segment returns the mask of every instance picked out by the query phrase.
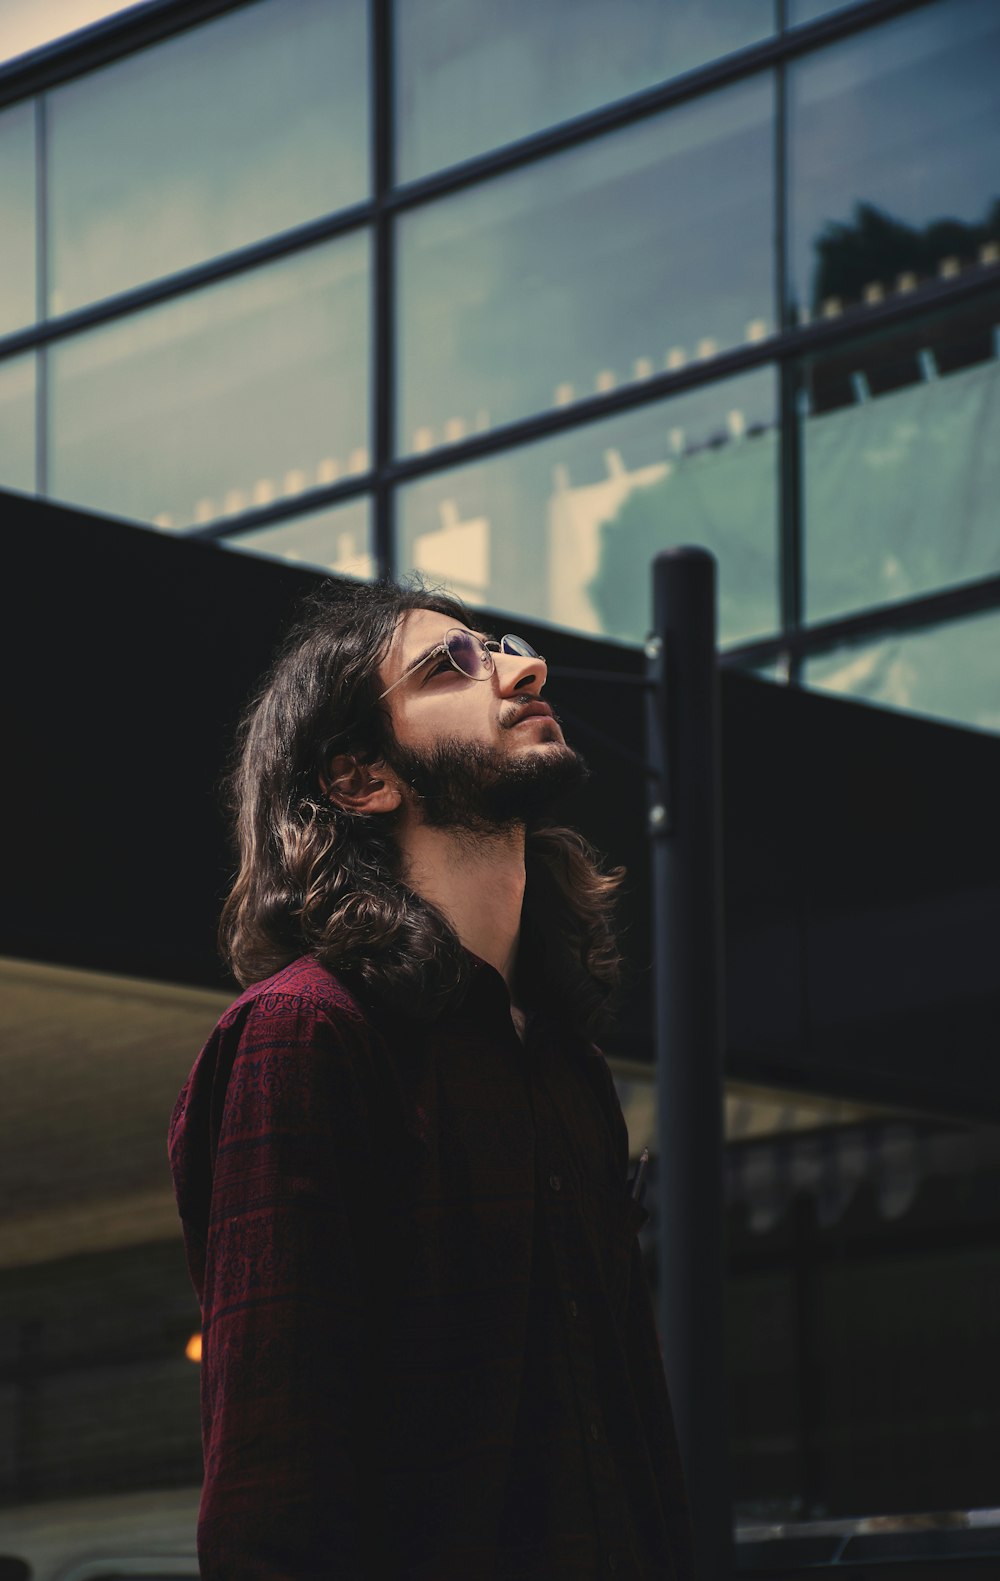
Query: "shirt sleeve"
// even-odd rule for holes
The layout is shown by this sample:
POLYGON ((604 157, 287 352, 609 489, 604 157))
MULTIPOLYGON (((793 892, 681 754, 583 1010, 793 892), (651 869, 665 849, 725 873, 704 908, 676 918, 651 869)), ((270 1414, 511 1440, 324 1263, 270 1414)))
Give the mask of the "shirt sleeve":
POLYGON ((340 1029, 296 997, 272 995, 253 1004, 240 1027, 229 1032, 239 1039, 218 1111, 204 1271, 202 1378, 202 1414, 205 1472, 197 1544, 203 1581, 354 1581, 366 1577, 363 1419, 372 1311, 370 1256, 373 1240, 366 1187, 372 1171, 371 1119, 350 1024, 340 1029))

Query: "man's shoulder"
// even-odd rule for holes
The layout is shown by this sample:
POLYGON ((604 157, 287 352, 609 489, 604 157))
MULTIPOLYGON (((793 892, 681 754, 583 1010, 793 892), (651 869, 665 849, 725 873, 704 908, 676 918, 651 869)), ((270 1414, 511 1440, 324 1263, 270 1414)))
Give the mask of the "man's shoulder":
POLYGON ((303 956, 266 978, 248 986, 223 1013, 202 1048, 177 1099, 169 1123, 168 1148, 180 1202, 210 1189, 210 1174, 220 1128, 242 1115, 248 1129, 260 1123, 266 1129, 279 1115, 282 1126, 312 1125, 336 1088, 349 1109, 359 1070, 369 1064, 371 1041, 362 1007, 342 982, 313 958, 303 956))
POLYGON ((282 1017, 298 1013, 332 1022, 337 1025, 365 1025, 368 1019, 358 1000, 338 977, 312 956, 304 955, 292 961, 267 978, 248 985, 223 1014, 218 1024, 222 1030, 252 1018, 259 1019, 269 1016, 282 1017))

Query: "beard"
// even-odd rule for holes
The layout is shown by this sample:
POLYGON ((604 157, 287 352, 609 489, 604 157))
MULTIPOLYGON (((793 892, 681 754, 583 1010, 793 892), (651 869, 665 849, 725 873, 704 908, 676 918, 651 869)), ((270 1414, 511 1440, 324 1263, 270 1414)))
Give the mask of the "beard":
POLYGON ((385 753, 385 760, 417 795, 421 819, 428 826, 482 835, 507 831, 548 813, 563 797, 586 782, 591 773, 581 755, 564 743, 512 759, 491 746, 448 738, 427 751, 418 751, 393 742, 385 753))

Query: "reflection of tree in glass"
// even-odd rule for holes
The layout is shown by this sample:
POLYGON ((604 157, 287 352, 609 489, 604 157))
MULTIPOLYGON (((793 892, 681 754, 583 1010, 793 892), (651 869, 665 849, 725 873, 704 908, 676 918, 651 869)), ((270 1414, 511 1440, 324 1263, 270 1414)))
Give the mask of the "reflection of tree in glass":
POLYGON ((632 490, 612 517, 600 524, 598 569, 585 588, 605 634, 640 641, 649 629, 651 563, 658 552, 672 545, 695 544, 709 548, 719 559, 719 635, 722 642, 745 640, 774 630, 777 622, 774 515, 775 505, 776 429, 754 424, 743 439, 711 442, 697 452, 684 454, 669 464, 663 480, 632 490))
POLYGON ((586 589, 600 621, 602 630, 609 634, 641 637, 649 620, 649 595, 642 571, 650 566, 655 555, 671 541, 665 488, 655 486, 631 494, 612 519, 601 524, 598 571, 586 589))
POLYGON ((813 309, 832 299, 855 301, 861 298, 866 288, 879 283, 891 286, 900 275, 913 274, 919 278, 936 274, 944 260, 954 258, 963 266, 978 261, 980 250, 989 243, 1000 241, 1000 199, 994 200, 981 224, 967 224, 951 218, 936 219, 923 228, 911 226, 866 202, 856 203, 852 222, 830 221, 814 243, 817 260, 814 274, 813 309))

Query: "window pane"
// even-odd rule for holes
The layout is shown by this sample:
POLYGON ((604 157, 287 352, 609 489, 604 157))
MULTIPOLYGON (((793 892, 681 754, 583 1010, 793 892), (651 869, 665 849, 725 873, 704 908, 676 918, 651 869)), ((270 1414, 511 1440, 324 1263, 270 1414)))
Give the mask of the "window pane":
POLYGON ((904 332, 857 342, 813 363, 805 370, 805 391, 812 414, 802 418, 805 524, 805 596, 808 618, 814 620, 916 594, 1000 570, 1000 446, 991 437, 1000 432, 1000 360, 996 357, 1000 299, 955 316, 917 321, 904 332))
POLYGON ((0 251, 0 334, 5 334, 34 323, 36 316, 35 175, 34 103, 28 101, 0 114, 0 208, 3 242, 0 251))
POLYGON ((922 280, 1000 257, 1000 9, 993 0, 949 0, 948 4, 927 7, 804 59, 790 71, 792 258, 792 310, 805 319, 818 311, 834 315, 843 305, 912 289, 922 280))
POLYGON ((36 360, 34 352, 0 362, 0 488, 31 492, 35 491, 36 373, 36 360))
POLYGON ((770 77, 755 79, 522 171, 406 215, 400 223, 401 385, 399 442, 402 449, 423 450, 473 431, 637 379, 767 333, 772 315, 772 95, 770 77))
POLYGON ((219 542, 241 552, 254 553, 328 570, 337 574, 365 579, 374 577, 376 570, 371 528, 370 500, 364 497, 321 511, 302 515, 276 525, 234 534, 219 542))
POLYGON ((165 528, 182 528, 272 502, 368 467, 368 236, 358 234, 114 322, 53 347, 51 369, 52 435, 50 446, 51 493, 59 498, 165 528))
POLYGON ((828 13, 854 4, 856 0, 785 0, 785 18, 786 26, 798 25, 815 19, 828 13))
MULTIPOLYGON (((733 1574, 772 1578, 822 1576, 839 1539, 847 1575, 852 1567, 851 1535, 862 1533, 855 1565, 869 1579, 883 1572, 878 1560, 932 1552, 941 1560, 974 1534, 956 1529, 966 1518, 915 1512, 957 1511, 993 1505, 991 1435, 999 1384, 992 1301, 998 1267, 993 1206, 1000 1186, 1000 1130, 942 1116, 927 1117, 818 1092, 815 1076, 807 1093, 728 1080, 725 1089, 725 1241, 727 1374, 733 1498, 738 1559, 733 1574), (871 1522, 862 1512, 910 1512, 871 1522)), ((646 1274, 655 1297, 659 1284, 656 1250, 659 1227, 655 1071, 624 1070, 612 1056, 611 1067, 628 1130, 630 1173, 644 1144, 651 1152, 645 1199, 651 1218, 638 1234, 646 1274)))
POLYGON ((710 7, 692 0, 666 5, 660 0, 631 0, 628 5, 610 6, 603 0, 503 0, 403 0, 395 8, 398 142, 397 177, 406 181, 469 158, 664 81, 767 36, 774 28, 774 0, 714 0, 710 7))
MULTIPOLYGON (((890 1112, 824 1117, 819 1103, 772 1091, 775 1122, 769 1135, 746 1101, 761 1132, 726 1146, 726 1302, 735 1517, 745 1527, 736 1575, 822 1575, 839 1538, 846 1573, 891 1574, 895 1558, 937 1555, 944 1575, 953 1570, 945 1555, 962 1553, 965 1519, 931 1514, 992 1504, 994 1495, 982 1467, 999 1381, 987 1292, 996 1284, 998 1261, 987 1205, 1000 1185, 1000 1135, 996 1128, 890 1112), (863 1512, 910 1512, 871 1521, 863 1512), (814 1127, 798 1128, 813 1109, 814 1127), (781 1531, 787 1556, 774 1538, 781 1531)), ((918 1574, 925 1565, 899 1563, 899 1572, 918 1574)))
POLYGON ((49 99, 49 152, 51 312, 59 314, 276 233, 365 197, 368 189, 367 60, 364 0, 297 0, 292 24, 288 7, 271 0, 241 8, 56 90, 49 99))
POLYGON ((699 543, 715 552, 720 561, 720 633, 725 642, 773 632, 777 625, 775 384, 770 369, 735 379, 410 485, 401 491, 399 506, 399 568, 418 569, 445 581, 474 605, 487 605, 581 631, 641 642, 651 621, 650 564, 657 551, 673 544, 699 543))
POLYGON ((863 647, 855 647, 809 661, 806 672, 808 685, 895 709, 924 714, 991 732, 1000 732, 1000 613, 992 612, 924 632, 897 636, 863 647))
POLYGON ((0 6, 3 28, 0 44, 0 60, 5 61, 39 48, 46 44, 124 11, 138 9, 138 5, 125 3, 120 0, 60 0, 57 5, 39 4, 39 0, 4 0, 0 6))

